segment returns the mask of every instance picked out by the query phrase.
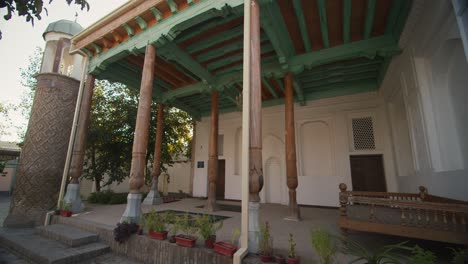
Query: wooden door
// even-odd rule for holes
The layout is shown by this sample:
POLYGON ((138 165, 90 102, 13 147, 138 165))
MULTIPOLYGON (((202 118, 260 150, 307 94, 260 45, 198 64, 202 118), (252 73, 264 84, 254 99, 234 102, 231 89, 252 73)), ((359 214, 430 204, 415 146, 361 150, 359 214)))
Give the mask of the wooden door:
POLYGON ((382 155, 354 155, 350 157, 351 171, 353 190, 356 191, 373 191, 386 192, 386 186, 383 163, 383 159, 382 155))
POLYGON ((225 160, 218 160, 218 174, 216 186, 216 199, 224 199, 225 197, 225 160))

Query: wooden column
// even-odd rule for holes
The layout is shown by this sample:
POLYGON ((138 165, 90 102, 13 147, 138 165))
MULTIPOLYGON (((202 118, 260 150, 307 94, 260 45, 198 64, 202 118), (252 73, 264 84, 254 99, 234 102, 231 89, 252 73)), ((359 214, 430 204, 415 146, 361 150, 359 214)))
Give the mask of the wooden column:
POLYGON ((130 173, 130 193, 139 193, 141 188, 144 184, 144 178, 146 166, 146 155, 148 139, 150 115, 154 74, 156 51, 153 45, 149 44, 146 48, 143 71, 140 92, 137 115, 132 154, 131 168, 130 173))
POLYGON ((158 187, 158 178, 161 172, 161 153, 162 145, 163 133, 163 129, 164 105, 160 104, 158 104, 157 122, 156 133, 156 139, 154 153, 153 169, 151 175, 153 181, 153 185, 152 188, 154 192, 158 191, 157 185, 158 187))
POLYGON ((83 93, 83 97, 80 108, 79 116, 73 150, 70 167, 69 176, 71 179, 71 183, 75 184, 79 183, 79 177, 81 177, 83 170, 85 151, 86 147, 86 143, 90 118, 91 107, 95 81, 95 76, 91 74, 88 74, 83 93))
POLYGON ((260 38, 260 21, 259 4, 257 0, 251 0, 251 39, 250 82, 250 138, 249 153, 250 157, 249 168, 249 195, 250 193, 249 202, 259 202, 260 200, 259 193, 263 186, 262 150, 262 117, 261 80, 261 61, 260 38))
POLYGON ((288 73, 285 77, 285 123, 286 129, 285 133, 286 155, 286 165, 287 181, 287 185, 289 189, 289 215, 286 219, 296 220, 300 220, 300 213, 296 197, 296 189, 298 185, 297 173, 296 158, 296 151, 294 117, 294 93, 292 81, 292 74, 288 73))
POLYGON ((218 91, 213 91, 211 97, 211 120, 210 137, 209 150, 208 171, 208 175, 209 185, 207 205, 207 210, 212 212, 217 210, 216 199, 216 184, 218 173, 218 121, 219 117, 218 108, 218 91))

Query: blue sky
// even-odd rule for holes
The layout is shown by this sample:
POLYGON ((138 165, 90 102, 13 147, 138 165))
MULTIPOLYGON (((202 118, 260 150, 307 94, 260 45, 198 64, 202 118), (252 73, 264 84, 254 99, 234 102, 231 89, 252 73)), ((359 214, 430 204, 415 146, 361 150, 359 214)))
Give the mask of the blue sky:
MULTIPOLYGON (((75 12, 78 12, 77 22, 86 28, 107 14, 111 12, 126 2, 128 0, 88 0, 90 7, 90 11, 81 11, 79 7, 74 5, 68 6, 65 0, 54 0, 50 5, 48 0, 44 0, 45 5, 48 10, 48 17, 44 12, 42 20, 36 20, 34 27, 22 17, 13 16, 11 20, 6 21, 2 18, 6 13, 5 9, 0 11, 0 29, 4 37, 0 41, 0 102, 7 103, 18 104, 25 89, 20 83, 20 68, 26 68, 29 61, 28 57, 33 54, 35 47, 44 47, 44 42, 42 34, 49 23, 62 19, 75 20, 75 12)), ((18 141, 17 131, 13 125, 8 130, 8 135, 1 136, 0 140, 13 141, 18 141)), ((20 114, 15 112, 10 115, 15 125, 27 125, 27 121, 20 114)))

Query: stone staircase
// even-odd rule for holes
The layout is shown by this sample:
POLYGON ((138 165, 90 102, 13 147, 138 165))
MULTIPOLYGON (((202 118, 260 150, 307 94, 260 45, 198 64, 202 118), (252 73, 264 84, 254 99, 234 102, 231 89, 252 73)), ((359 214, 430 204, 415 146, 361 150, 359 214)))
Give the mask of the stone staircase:
POLYGON ((13 229, 0 229, 0 245, 16 253, 26 259, 35 263, 52 263, 56 264, 71 263, 79 263, 97 257, 110 251, 110 247, 100 241, 97 235, 72 227, 60 224, 55 224, 43 227, 22 229, 17 228, 13 229))

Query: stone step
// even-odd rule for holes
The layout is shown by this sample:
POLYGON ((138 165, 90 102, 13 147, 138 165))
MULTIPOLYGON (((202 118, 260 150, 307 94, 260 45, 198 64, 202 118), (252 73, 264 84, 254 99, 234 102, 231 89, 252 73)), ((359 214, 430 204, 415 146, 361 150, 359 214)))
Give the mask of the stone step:
POLYGON ((105 243, 95 242, 89 244, 76 247, 70 247, 62 243, 53 240, 47 239, 38 234, 37 229, 2 229, 0 231, 0 245, 13 251, 19 255, 35 263, 44 264, 61 264, 78 263, 101 255, 110 251, 110 248, 105 243))
POLYGON ((40 235, 46 238, 58 241, 63 243, 69 246, 74 247, 84 245, 98 241, 98 235, 75 228, 70 226, 59 224, 54 224, 52 225, 44 226, 37 228, 40 235))

